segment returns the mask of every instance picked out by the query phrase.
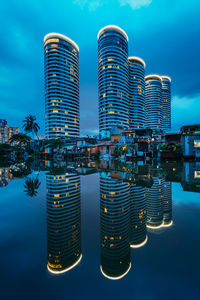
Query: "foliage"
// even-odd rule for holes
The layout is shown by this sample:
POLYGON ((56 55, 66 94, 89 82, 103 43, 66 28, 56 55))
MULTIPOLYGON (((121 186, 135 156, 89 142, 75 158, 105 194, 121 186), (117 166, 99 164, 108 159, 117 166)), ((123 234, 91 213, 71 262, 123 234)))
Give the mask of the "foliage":
POLYGON ((116 147, 114 150, 114 157, 119 157, 119 156, 128 154, 128 150, 127 146, 123 146, 125 147, 116 147))
POLYGON ((46 146, 52 148, 50 149, 55 149, 63 147, 65 143, 63 138, 59 138, 57 139, 50 139, 45 141, 44 143, 46 146))
POLYGON ((25 189, 24 190, 27 195, 31 197, 36 196, 38 191, 37 191, 41 183, 38 179, 38 178, 33 179, 29 178, 27 178, 25 182, 24 187, 25 189))
POLYGON ((167 150, 168 146, 168 143, 163 143, 158 145, 158 150, 167 150))
POLYGON ((40 130, 40 128, 37 122, 36 121, 36 117, 30 114, 30 115, 27 116, 23 122, 24 124, 23 123, 23 127, 25 131, 25 132, 30 133, 34 133, 37 137, 37 138, 39 142, 38 133, 37 135, 39 128, 40 130))
POLYGON ((31 139, 30 137, 25 134, 21 133, 16 133, 18 134, 13 134, 10 139, 10 143, 12 144, 16 144, 20 146, 20 147, 25 146, 29 143, 30 143, 31 139))

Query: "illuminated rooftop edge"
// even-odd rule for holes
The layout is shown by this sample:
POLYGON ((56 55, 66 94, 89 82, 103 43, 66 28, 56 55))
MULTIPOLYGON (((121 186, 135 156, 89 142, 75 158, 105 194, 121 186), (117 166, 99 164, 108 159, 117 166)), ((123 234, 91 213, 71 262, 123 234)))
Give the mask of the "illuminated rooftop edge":
POLYGON ((128 36, 124 30, 119 27, 115 25, 109 25, 104 27, 99 31, 97 38, 98 40, 100 36, 105 30, 107 30, 112 29, 117 31, 123 34, 124 36, 127 40, 128 43, 128 36))
POLYGON ((159 75, 153 74, 149 74, 151 75, 147 75, 145 78, 145 80, 156 79, 160 81, 162 81, 162 79, 159 75))
POLYGON ((51 38, 58 38, 66 41, 76 48, 77 51, 79 51, 79 48, 77 44, 72 40, 66 36, 62 34, 56 33, 50 33, 46 35, 45 34, 44 41, 45 43, 46 41, 47 40, 51 38))
POLYGON ((161 79, 166 79, 170 81, 171 83, 171 78, 168 76, 161 76, 161 79))
POLYGON ((145 62, 143 62, 145 61, 140 58, 135 56, 132 56, 127 58, 129 59, 127 60, 132 61, 137 61, 141 63, 144 67, 145 69, 146 65, 145 62))
POLYGON ((155 229, 155 230, 159 229, 163 227, 164 223, 162 222, 163 223, 157 226, 155 226, 147 225, 147 228, 151 229, 155 229))
POLYGON ((101 274, 102 272, 103 276, 109 279, 114 280, 118 280, 122 278, 130 271, 131 267, 131 262, 126 272, 123 274, 117 277, 112 277, 104 273, 103 268, 102 270, 102 266, 100 266, 101 274))
POLYGON ((169 227, 173 225, 173 221, 172 221, 168 224, 163 224, 163 227, 169 227))
POLYGON ((148 237, 147 235, 145 239, 142 243, 135 245, 131 244, 130 247, 133 248, 139 248, 143 246, 147 243, 148 237))
POLYGON ((61 274, 66 272, 70 270, 76 266, 77 265, 78 265, 82 258, 82 253, 81 256, 79 258, 74 264, 67 268, 63 270, 59 271, 55 271, 51 269, 50 268, 48 264, 47 263, 47 268, 50 273, 55 274, 61 274))

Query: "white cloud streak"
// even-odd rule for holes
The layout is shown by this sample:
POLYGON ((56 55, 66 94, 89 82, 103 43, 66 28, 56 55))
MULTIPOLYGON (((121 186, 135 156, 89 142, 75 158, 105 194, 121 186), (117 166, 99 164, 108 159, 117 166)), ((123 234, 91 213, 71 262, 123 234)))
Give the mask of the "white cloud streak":
MULTIPOLYGON (((94 11, 101 6, 107 2, 104 0, 74 0, 74 3, 80 6, 81 9, 83 9, 87 6, 90 11, 94 11)), ((116 0, 119 2, 120 6, 123 6, 128 5, 134 10, 138 9, 144 6, 147 6, 151 4, 152 0, 116 0)))

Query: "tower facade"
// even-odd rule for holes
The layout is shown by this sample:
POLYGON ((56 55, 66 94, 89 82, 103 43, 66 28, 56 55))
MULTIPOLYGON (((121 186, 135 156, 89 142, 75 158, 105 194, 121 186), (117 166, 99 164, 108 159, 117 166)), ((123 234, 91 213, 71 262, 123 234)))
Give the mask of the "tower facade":
POLYGON ((162 129, 162 80, 160 76, 156 75, 149 75, 145 77, 145 97, 146 117, 146 127, 150 128, 154 131, 158 131, 162 129))
POLYGON ((114 179, 108 174, 102 172, 100 176, 100 215, 101 237, 101 271, 104 276, 110 279, 116 280, 121 278, 125 276, 129 271, 131 267, 130 254, 130 242, 129 244, 130 236, 130 187, 128 183, 124 183, 120 180, 114 179))
POLYGON ((130 241, 130 246, 133 248, 137 248, 142 246, 146 243, 147 239, 146 220, 147 220, 146 201, 145 188, 133 184, 131 185, 130 186, 130 217, 131 224, 130 241))
POLYGON ((128 59, 129 73, 129 124, 130 128, 135 129, 141 129, 145 127, 145 78, 144 80, 145 74, 145 62, 141 59, 137 57, 129 57, 128 59))
POLYGON ((80 129, 79 86, 79 49, 76 43, 67 37, 57 33, 49 33, 44 38, 44 62, 45 84, 45 132, 47 138, 71 137, 75 137, 79 136, 80 129))
POLYGON ((111 128, 117 125, 123 126, 125 128, 129 128, 129 116, 128 77, 128 36, 122 29, 114 25, 110 25, 101 29, 98 34, 98 87, 99 109, 99 130, 102 137, 109 137, 109 132, 111 128))
POLYGON ((166 131, 171 129, 171 78, 167 76, 163 76, 161 77, 162 81, 162 127, 163 131, 166 131))
POLYGON ((48 261, 47 268, 51 273, 58 274, 66 272, 75 267, 80 261, 82 257, 81 250, 81 207, 80 184, 80 175, 65 173, 61 175, 56 175, 50 174, 46 175, 47 199, 47 225, 48 261))

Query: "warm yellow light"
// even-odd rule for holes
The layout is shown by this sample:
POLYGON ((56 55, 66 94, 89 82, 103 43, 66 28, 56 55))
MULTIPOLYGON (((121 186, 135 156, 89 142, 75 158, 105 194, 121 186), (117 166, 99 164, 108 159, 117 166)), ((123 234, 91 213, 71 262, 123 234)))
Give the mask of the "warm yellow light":
POLYGON ((132 248, 139 248, 143 246, 147 243, 148 238, 147 235, 145 239, 142 243, 138 244, 133 245, 135 244, 132 244, 129 246, 132 248))
POLYGON ((108 275, 105 273, 104 272, 102 266, 100 266, 101 273, 104 274, 102 275, 109 279, 114 280, 118 280, 122 278, 126 275, 127 275, 128 271, 129 272, 131 268, 131 263, 130 263, 128 268, 126 272, 125 273, 121 275, 116 277, 112 277, 108 275))
POLYGON ((79 258, 74 264, 67 268, 63 270, 59 271, 55 271, 51 269, 50 268, 48 264, 47 263, 47 268, 50 273, 55 274, 61 274, 66 272, 70 270, 76 266, 77 265, 78 265, 82 258, 82 253, 79 258))

